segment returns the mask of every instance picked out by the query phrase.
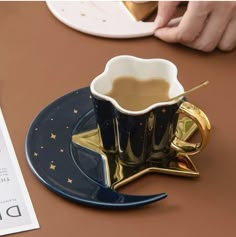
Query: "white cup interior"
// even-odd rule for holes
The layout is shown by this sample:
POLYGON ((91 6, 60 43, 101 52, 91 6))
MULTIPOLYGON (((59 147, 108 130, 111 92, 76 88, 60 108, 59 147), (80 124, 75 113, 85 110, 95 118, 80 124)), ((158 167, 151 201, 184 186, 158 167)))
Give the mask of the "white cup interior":
POLYGON ((170 87, 169 92, 169 98, 174 97, 184 92, 184 89, 180 83, 177 78, 177 69, 175 65, 171 62, 167 60, 163 59, 144 59, 126 55, 124 55, 115 57, 108 61, 105 68, 104 72, 96 77, 92 82, 90 86, 91 92, 93 95, 99 98, 111 101, 118 110, 128 113, 136 113, 143 112, 157 106, 165 104, 172 104, 178 101, 161 102, 150 106, 144 110, 140 111, 128 111, 119 106, 119 104, 112 98, 105 95, 111 91, 113 81, 121 77, 133 77, 142 81, 151 79, 155 78, 160 79, 160 78, 165 80, 169 83, 170 87))

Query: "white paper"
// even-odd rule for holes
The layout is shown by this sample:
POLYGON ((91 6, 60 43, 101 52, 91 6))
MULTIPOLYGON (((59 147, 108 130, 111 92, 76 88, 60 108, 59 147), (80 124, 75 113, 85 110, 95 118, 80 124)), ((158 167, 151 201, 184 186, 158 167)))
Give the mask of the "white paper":
POLYGON ((0 236, 8 234, 39 228, 38 221, 26 186, 20 168, 8 131, 5 122, 2 112, 0 107, 0 236))

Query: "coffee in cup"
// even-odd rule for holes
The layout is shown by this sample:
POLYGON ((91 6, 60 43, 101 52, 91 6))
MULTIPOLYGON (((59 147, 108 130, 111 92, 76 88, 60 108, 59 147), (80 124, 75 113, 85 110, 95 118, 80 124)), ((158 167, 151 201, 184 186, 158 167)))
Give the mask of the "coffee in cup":
POLYGON ((137 78, 131 77, 121 77, 115 79, 112 84, 112 90, 105 95, 115 99, 119 105, 124 108, 128 110, 135 111, 142 110, 155 103, 167 101, 170 99, 168 94, 170 86, 168 82, 164 79, 160 78, 151 78, 144 81, 137 78))

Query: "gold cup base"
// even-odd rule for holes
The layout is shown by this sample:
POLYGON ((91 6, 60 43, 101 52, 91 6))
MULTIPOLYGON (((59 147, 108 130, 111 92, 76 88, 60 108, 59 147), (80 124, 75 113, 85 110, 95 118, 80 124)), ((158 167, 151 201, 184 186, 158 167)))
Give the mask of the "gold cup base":
MULTIPOLYGON (((155 172, 164 174, 181 176, 188 177, 198 177, 199 173, 196 168, 189 156, 182 154, 178 154, 172 157, 168 157, 168 161, 164 158, 160 158, 153 160, 147 162, 143 164, 132 166, 128 166, 123 164, 120 160, 118 154, 108 154, 103 151, 100 146, 98 130, 94 128, 93 130, 73 135, 72 138, 72 142, 77 145, 84 148, 92 151, 100 155, 102 162, 104 166, 104 177, 104 182, 106 186, 111 188, 116 189, 138 178, 147 173, 155 172)), ((176 135, 180 138, 185 141, 189 139, 193 135, 197 129, 196 125, 192 120, 187 117, 183 117, 179 119, 177 127, 176 135)))

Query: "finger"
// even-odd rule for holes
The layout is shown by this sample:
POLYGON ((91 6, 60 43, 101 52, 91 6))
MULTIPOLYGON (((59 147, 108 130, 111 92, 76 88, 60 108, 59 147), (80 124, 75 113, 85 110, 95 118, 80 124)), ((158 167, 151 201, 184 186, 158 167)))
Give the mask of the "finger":
POLYGON ((217 46, 220 41, 227 26, 229 21, 229 17, 228 16, 222 17, 223 12, 213 12, 209 17, 205 26, 204 30, 202 31, 200 36, 193 42, 188 45, 189 46, 196 49, 206 52, 210 52, 214 50, 217 46))
POLYGON ((173 19, 169 22, 167 27, 161 28, 156 30, 154 34, 154 36, 166 42, 171 43, 176 43, 177 41, 175 37, 175 34, 176 36, 178 30, 178 26, 182 18, 183 17, 178 17, 180 18, 175 18, 173 19))
POLYGON ((218 3, 216 4, 215 4, 213 9, 207 20, 204 28, 199 37, 189 44, 185 44, 188 46, 192 48, 200 50, 206 52, 210 52, 212 51, 216 48, 224 34, 225 31, 232 17, 234 11, 232 10, 231 5, 223 3, 224 4, 218 3))
POLYGON ((234 17, 230 22, 227 27, 218 45, 218 48, 223 51, 230 51, 236 48, 236 17, 234 17))
POLYGON ((156 30, 155 35, 157 37, 167 42, 176 43, 176 42, 184 44, 190 43, 194 41, 199 35, 203 29, 209 13, 207 10, 203 11, 202 7, 199 3, 193 2, 189 2, 188 8, 187 9, 181 20, 179 25, 175 27, 167 27, 159 29, 156 30))
POLYGON ((159 28, 165 26, 166 26, 171 19, 174 15, 176 13, 177 7, 180 3, 180 1, 159 1, 158 4, 158 9, 157 16, 155 20, 155 23, 158 29, 159 28))

